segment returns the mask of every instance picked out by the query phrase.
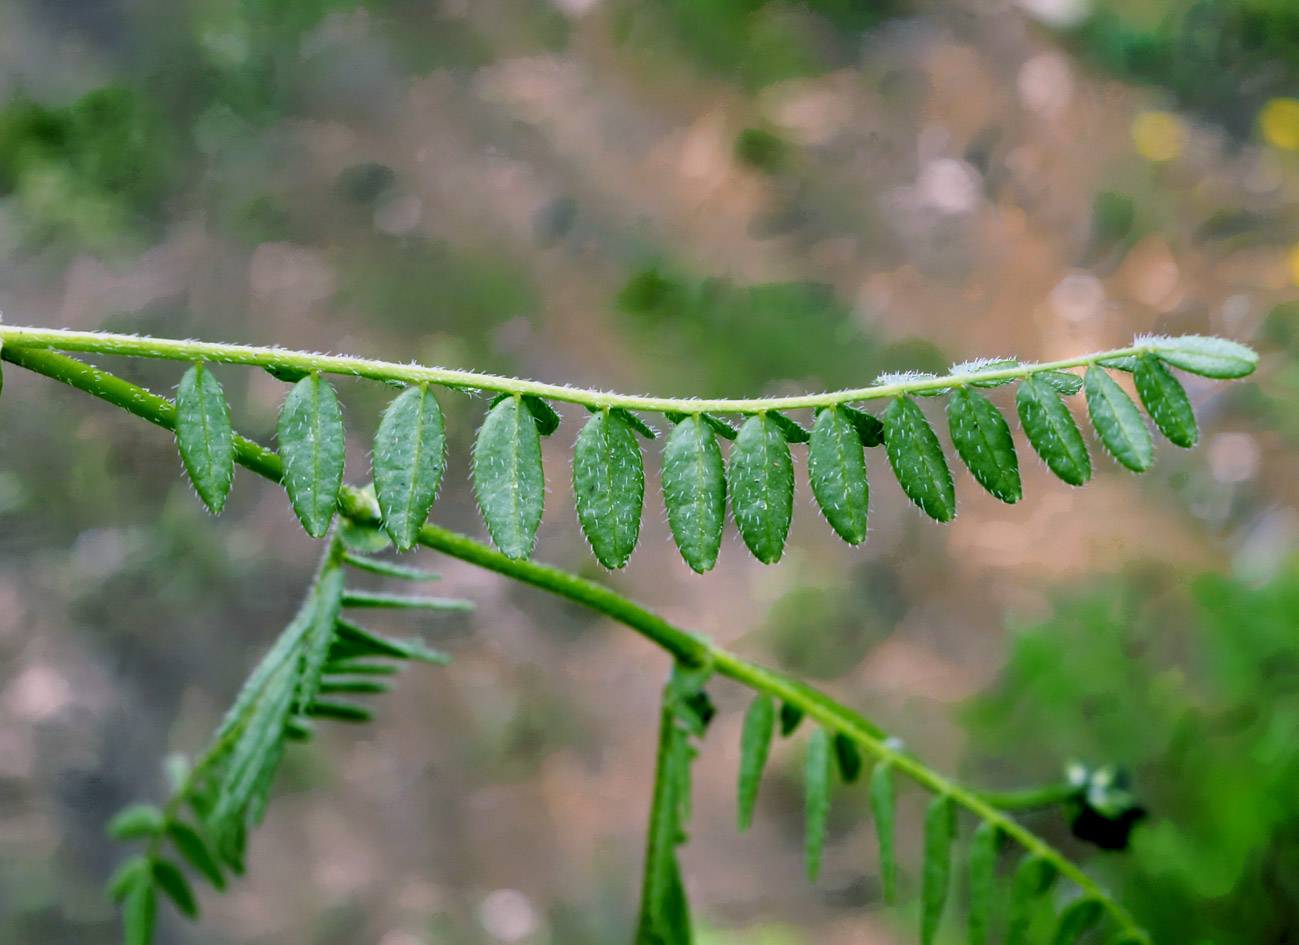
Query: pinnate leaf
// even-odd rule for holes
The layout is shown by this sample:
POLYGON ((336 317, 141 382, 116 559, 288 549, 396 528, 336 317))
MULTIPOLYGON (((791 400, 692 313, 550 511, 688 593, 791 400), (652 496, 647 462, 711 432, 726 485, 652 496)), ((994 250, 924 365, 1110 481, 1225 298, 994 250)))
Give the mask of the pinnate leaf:
POLYGON ((1103 368, 1092 366, 1087 370, 1084 381, 1087 404, 1092 422, 1103 445, 1121 464, 1135 472, 1145 471, 1153 462, 1153 446, 1149 432, 1137 407, 1119 385, 1103 368))
POLYGON ((1103 906, 1099 900, 1091 897, 1078 899, 1069 904, 1061 914, 1052 939, 1052 945, 1074 945, 1082 935, 1098 924, 1103 916, 1103 906))
POLYGON ((341 411, 332 387, 318 374, 311 374, 298 381, 291 389, 281 409, 278 428, 278 436, 284 468, 284 483, 295 513, 311 537, 320 538, 325 535, 336 508, 344 469, 345 437, 341 411))
POLYGON ((777 423, 767 414, 757 414, 747 420, 741 428, 731 452, 729 478, 734 516, 742 538, 752 553, 763 563, 774 563, 780 559, 791 522, 794 486, 792 461, 787 443, 777 423))
POLYGON ((838 535, 849 544, 860 544, 866 537, 868 498, 868 487, 862 443, 853 424, 841 407, 829 407, 818 414, 811 434, 808 458, 809 476, 813 493, 827 520, 838 535))
POLYGON ((491 408, 477 436, 473 460, 473 473, 478 504, 493 540, 502 553, 513 559, 525 559, 530 556, 542 515, 544 496, 544 478, 538 425, 520 396, 503 398, 491 408))
POLYGON ((939 926, 949 887, 951 866, 951 851, 954 835, 955 809, 951 798, 944 795, 933 799, 926 813, 924 829, 924 851, 922 868, 921 923, 921 945, 932 945, 939 926))
POLYGON ((819 726, 812 731, 805 762, 805 854, 806 868, 809 879, 814 883, 819 875, 830 803, 831 773, 831 736, 827 730, 819 726))
POLYGON ((404 551, 414 547, 420 529, 426 521, 438 489, 445 465, 445 437, 443 416, 434 394, 424 384, 408 388, 392 401, 384 413, 375 436, 372 463, 375 491, 385 528, 398 550, 404 551))
POLYGON ((969 945, 986 945, 990 931, 993 903, 995 898, 996 864, 1000 839, 1000 831, 996 824, 985 821, 980 823, 972 836, 969 855, 969 906, 968 917, 969 945))
POLYGON ((878 840, 881 883, 885 902, 892 905, 897 899, 897 870, 895 848, 895 787, 892 767, 887 763, 881 763, 873 771, 869 786, 870 804, 875 821, 878 840))
POLYGON ((220 513, 231 488, 234 472, 234 448, 229 409, 218 380, 204 365, 196 364, 185 373, 179 385, 175 402, 176 416, 176 433, 178 448, 189 478, 200 498, 212 513, 220 513))
POLYGON ((771 697, 764 694, 757 694, 747 710, 742 730, 737 797, 738 827, 741 832, 747 830, 751 823, 757 794, 763 772, 769 755, 775 724, 775 704, 771 697))
POLYGON ((1016 404, 1021 422, 1031 445, 1052 471, 1066 483, 1077 486, 1085 484, 1091 477, 1091 463, 1081 434, 1069 410, 1064 404, 1056 390, 1040 373, 1023 379, 1017 391, 1016 404))
POLYGON ((684 560, 697 574, 710 570, 716 562, 722 538, 725 512, 726 478, 722 455, 711 427, 698 415, 683 415, 666 442, 662 458, 662 486, 670 529, 684 560))
POLYGON ((952 478, 937 437, 920 407, 911 397, 903 395, 894 399, 885 413, 885 444, 889 461, 904 492, 929 516, 940 522, 950 521, 955 516, 955 498, 952 478))
POLYGON ((958 454, 979 483, 993 495, 1004 502, 1013 503, 1021 498, 1022 490, 1015 447, 1009 426, 997 408, 983 395, 967 388, 958 388, 951 395, 948 405, 948 415, 950 435, 958 454))
POLYGON ((1226 379, 1243 377, 1253 372, 1257 364, 1258 356, 1253 350, 1242 344, 1224 339, 1204 336, 1182 336, 1173 338, 1165 337, 1138 338, 1135 343, 1149 349, 1161 360, 1194 374, 1212 378, 1226 379))
POLYGON ((573 484, 579 521, 596 557, 605 567, 616 569, 626 564, 638 540, 644 492, 644 479, 642 457, 632 429, 621 416, 610 411, 601 411, 594 414, 583 428, 576 444, 573 465, 573 484))
POLYGON ((1178 446, 1186 448, 1194 446, 1198 439, 1198 430, 1193 408, 1183 386, 1160 361, 1152 356, 1147 355, 1140 358, 1134 374, 1134 382, 1141 400, 1160 432, 1171 442, 1178 446))

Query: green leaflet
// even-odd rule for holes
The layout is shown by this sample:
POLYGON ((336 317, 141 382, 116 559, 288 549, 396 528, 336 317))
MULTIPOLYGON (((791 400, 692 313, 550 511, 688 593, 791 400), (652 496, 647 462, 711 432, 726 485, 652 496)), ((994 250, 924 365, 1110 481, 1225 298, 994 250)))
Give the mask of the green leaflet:
POLYGON ((884 415, 885 444, 889 461, 904 492, 929 516, 940 522, 950 521, 955 516, 955 499, 952 478, 937 437, 920 407, 911 397, 904 395, 894 399, 884 415))
POLYGON ((894 904, 897 898, 897 870, 895 852, 895 787, 891 765, 886 762, 877 766, 872 774, 869 787, 870 805, 875 820, 878 840, 881 882, 885 903, 894 904))
POLYGON ((172 862, 162 859, 155 859, 152 864, 153 875, 158 887, 170 898, 180 912, 191 919, 198 919, 199 907, 189 883, 179 869, 172 862))
POLYGON ((742 833, 750 826, 761 777, 769 755, 775 722, 775 704, 771 697, 764 694, 758 694, 751 703, 746 713, 742 731, 737 796, 738 828, 742 833))
MULTIPOLYGON (((976 375, 981 373, 994 372, 1017 367, 1020 362, 1012 357, 1003 359, 977 359, 953 365, 949 373, 953 375, 971 374, 976 375)), ((974 386, 986 388, 1002 386, 1012 382, 1014 378, 1005 378, 986 380, 970 378, 968 382, 974 386)))
POLYGON ((341 412, 332 387, 317 373, 299 380, 291 389, 280 411, 278 433, 284 472, 284 483, 295 513, 311 537, 320 538, 325 535, 336 508, 344 470, 345 438, 341 412))
POLYGON ((303 638, 303 648, 297 688, 295 708, 299 712, 305 712, 315 700, 319 690, 324 666, 334 639, 335 629, 344 598, 343 579, 341 567, 334 565, 327 568, 318 581, 313 596, 310 623, 303 638))
POLYGON ((675 848, 686 840, 686 827, 689 817, 690 765, 695 754, 690 737, 701 734, 708 718, 699 714, 704 675, 676 666, 664 691, 660 722, 660 734, 642 889, 642 896, 635 945, 692 945, 694 938, 675 848))
POLYGON ((794 484, 792 462, 788 446, 779 425, 766 413, 752 416, 743 424, 731 451, 729 477, 733 513, 742 538, 749 549, 761 562, 769 564, 780 560, 791 520, 794 484))
POLYGON ((106 827, 106 832, 112 837, 119 840, 136 839, 155 836, 165 828, 165 819, 162 811, 153 804, 133 804, 121 810, 111 818, 106 827))
POLYGON ((180 454, 190 480, 202 501, 215 514, 221 511, 231 488, 234 472, 234 448, 229 409, 220 384, 212 373, 201 364, 195 364, 183 375, 175 398, 176 421, 175 433, 180 454))
POLYGON ((439 574, 418 569, 397 563, 348 552, 343 557, 344 563, 361 570, 387 577, 413 581, 431 581, 440 580, 439 574))
POLYGON ((307 711, 308 715, 318 718, 323 718, 335 721, 360 724, 371 721, 374 717, 374 712, 368 707, 354 703, 332 700, 316 699, 307 711))
POLYGON ((473 459, 473 477, 479 506, 494 543, 508 558, 525 559, 530 556, 543 509, 544 481, 538 426, 520 396, 502 398, 489 412, 477 436, 473 459))
POLYGON ((859 749, 849 736, 841 732, 835 734, 833 742, 835 760, 841 779, 847 784, 854 783, 860 775, 862 767, 862 758, 859 749))
POLYGON ((671 531, 684 560, 697 574, 710 570, 716 562, 722 538, 725 512, 726 480, 723 459, 712 428, 698 415, 682 417, 668 439, 662 455, 662 490, 671 531))
POLYGON ((1082 389, 1083 383, 1082 378, 1075 374, 1070 372, 1050 370, 1035 373, 1031 376, 1043 382, 1057 393, 1063 396, 1072 396, 1082 389))
POLYGON ((947 896, 951 867, 950 863, 955 823, 955 807, 950 797, 943 795, 933 799, 926 813, 924 831, 924 850, 922 870, 921 919, 921 945, 931 945, 937 933, 947 896))
MULTIPOLYGON (((539 435, 544 436, 549 436, 557 430, 560 424, 560 417, 552 407, 545 401, 535 395, 522 395, 523 403, 535 420, 539 435)), ((500 398, 507 399, 512 395, 504 394, 500 398)))
MULTIPOLYGON (((706 425, 718 435, 728 440, 735 440, 738 431, 729 423, 711 414, 701 413, 692 416, 699 416, 706 425)), ((673 411, 667 411, 664 417, 674 424, 679 424, 692 414, 673 411)))
POLYGON ((1050 887, 1056 876, 1055 866, 1035 854, 1023 860, 1016 869, 1012 879, 1005 945, 1022 945, 1032 920, 1034 906, 1050 887))
POLYGON ((140 884, 148 885, 152 883, 150 858, 142 853, 128 858, 116 869, 106 884, 105 892, 113 902, 120 902, 125 900, 132 890, 140 884))
POLYGON ((986 945, 989 937, 996 880, 996 863, 1001 836, 999 828, 993 823, 985 821, 979 824, 972 837, 969 854, 969 900, 968 921, 969 945, 986 945))
POLYGON ((1085 484, 1091 477, 1091 464, 1082 436, 1070 412, 1055 389, 1040 374, 1027 377, 1020 384, 1016 394, 1016 404, 1021 423, 1032 446, 1053 472, 1066 483, 1077 486, 1085 484))
POLYGON ((1052 945, 1074 945, 1081 936, 1099 923, 1103 915, 1103 907, 1101 902, 1094 898, 1081 898, 1071 903, 1061 914, 1052 939, 1052 945))
POLYGON ((950 435, 958 454, 979 483, 993 495, 1006 503, 1014 503, 1023 496, 1015 447, 1009 426, 997 408, 983 395, 967 388, 957 388, 951 395, 948 405, 948 415, 950 435))
POLYGON ((1087 403, 1092 422, 1103 445, 1122 465, 1135 472, 1143 472, 1153 463, 1153 446, 1150 435, 1137 407, 1123 390, 1103 368, 1092 366, 1086 372, 1084 382, 1087 403))
POLYGON ((831 734, 819 725, 813 731, 809 740, 805 766, 805 856, 807 875, 813 883, 819 876, 830 802, 831 774, 831 734))
POLYGON ((416 609, 440 611, 470 611, 475 607, 471 601, 459 599, 385 593, 366 591, 346 591, 343 595, 342 606, 395 609, 416 609))
POLYGON ((867 448, 879 446, 884 442, 884 424, 872 414, 844 404, 836 406, 853 425, 863 446, 867 448))
POLYGON ((779 717, 780 725, 780 733, 782 737, 788 737, 796 730, 803 718, 804 714, 801 708, 788 702, 782 702, 780 709, 779 717))
POLYGON ((1167 368, 1155 357, 1147 355, 1140 358, 1134 373, 1134 382, 1141 400, 1160 432, 1175 445, 1186 448, 1194 446, 1198 439, 1198 430, 1193 408, 1183 387, 1167 368))
POLYGON ((862 442, 854 425, 841 408, 831 406, 818 414, 810 439, 808 467, 813 494, 831 526, 842 539, 853 545, 859 544, 866 539, 868 499, 868 487, 862 442))
POLYGON ((646 439, 653 440, 657 437, 656 432, 638 416, 630 411, 623 408, 611 408, 608 412, 621 420, 646 439))
POLYGON ((808 442, 810 436, 807 430, 799 424, 784 414, 774 410, 767 412, 767 416, 777 425, 788 443, 794 444, 808 442))
POLYGON ((183 858, 209 881, 216 890, 224 890, 226 883, 220 867, 207 844, 196 829, 181 821, 173 821, 168 826, 167 831, 173 845, 183 858))
POLYGON ((124 945, 148 945, 152 942, 157 910, 157 901, 155 889, 151 881, 147 880, 134 884, 126 895, 123 910, 124 945))
POLYGON ((372 458, 374 485, 385 529, 399 551, 406 551, 414 546, 420 529, 427 519, 441 480, 445 464, 445 438, 443 416, 435 397, 425 384, 406 388, 385 410, 375 436, 372 458))
POLYGON ((573 460, 573 485, 579 521, 596 557, 606 568, 617 569, 626 564, 638 540, 644 492, 643 459, 632 427, 620 416, 610 411, 600 411, 591 416, 578 437, 573 460))
POLYGON ((1247 346, 1220 338, 1201 336, 1184 336, 1176 338, 1156 337, 1137 339, 1135 343, 1147 348, 1163 361, 1192 373, 1207 377, 1221 379, 1242 377, 1252 373, 1257 363, 1258 355, 1247 346))

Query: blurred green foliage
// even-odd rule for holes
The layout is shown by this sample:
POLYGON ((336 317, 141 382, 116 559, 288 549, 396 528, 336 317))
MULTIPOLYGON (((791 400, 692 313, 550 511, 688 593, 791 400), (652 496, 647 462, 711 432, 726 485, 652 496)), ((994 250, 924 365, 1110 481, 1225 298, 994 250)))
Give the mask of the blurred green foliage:
POLYGON ((1271 95, 1292 93, 1299 70, 1299 5, 1290 0, 1098 0, 1091 15, 1066 33, 1078 51, 1098 67, 1126 81, 1154 83, 1169 88, 1181 105, 1202 112, 1242 136, 1249 132, 1257 109, 1271 95))
POLYGON ((645 343, 672 349, 656 360, 673 374, 659 380, 669 384, 678 378, 689 378, 691 393, 706 396, 735 395, 781 378, 834 387, 859 385, 884 369, 938 371, 947 365, 935 346, 913 339, 883 346, 827 284, 803 281, 773 282, 743 287, 726 278, 712 277, 693 282, 656 263, 634 274, 616 297, 617 308, 630 317, 631 329, 640 331, 645 343))
POLYGON ((1234 943, 1282 942, 1299 923, 1299 800, 1293 786, 1299 774, 1299 658, 1295 646, 1299 604, 1299 562, 1296 558, 1263 588, 1214 574, 1194 579, 1160 568, 1105 579, 1055 602, 1053 615, 1016 633, 1002 678, 965 712, 973 752, 1007 781, 1048 780, 1059 759, 1075 755, 1089 762, 1114 762, 1135 772, 1134 789, 1152 816, 1134 831, 1130 853, 1106 856, 1092 865, 1105 871, 1155 941, 1234 943))
POLYGON ((90 92, 69 106, 49 108, 21 95, 11 100, 0 113, 0 196, 14 195, 19 203, 28 238, 36 245, 63 238, 105 249, 127 228, 156 224, 159 206, 176 184, 180 168, 181 143, 150 100, 123 86, 109 86, 90 92))
POLYGON ((905 11, 905 0, 806 0, 800 4, 775 0, 652 0, 648 3, 624 0, 617 13, 621 33, 645 47, 683 58, 704 72, 729 77, 752 89, 786 79, 818 75, 852 61, 857 51, 853 35, 905 11))

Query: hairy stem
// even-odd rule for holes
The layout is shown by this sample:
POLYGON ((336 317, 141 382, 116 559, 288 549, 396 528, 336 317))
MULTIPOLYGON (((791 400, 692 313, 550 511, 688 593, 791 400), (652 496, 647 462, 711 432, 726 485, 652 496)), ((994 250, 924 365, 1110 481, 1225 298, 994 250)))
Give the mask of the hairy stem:
MULTIPOLYGON (((1122 930, 1145 942, 1145 936, 1130 914, 1075 864, 1010 817, 993 798, 953 782, 914 757, 875 724, 807 684, 779 672, 742 659, 698 635, 682 629, 606 587, 549 565, 509 558, 475 539, 427 523, 417 535, 421 545, 560 596, 619 622, 650 640, 686 666, 710 666, 716 673, 789 704, 828 729, 847 736, 867 752, 938 796, 945 796, 980 819, 993 824, 1025 850, 1042 858, 1089 896, 1097 898, 1122 930)), ((7 343, 0 350, 0 358, 87 392, 167 429, 175 428, 174 403, 102 370, 53 352, 7 343)), ((236 436, 236 460, 248 469, 278 483, 283 475, 279 457, 272 451, 236 436)), ((344 486, 340 494, 340 512, 361 524, 379 522, 378 504, 367 491, 344 486)))
MULTIPOLYGON (((335 355, 316 354, 279 348, 155 338, 120 334, 0 325, 0 343, 5 349, 38 348, 163 359, 184 362, 234 363, 259 367, 359 377, 412 384, 430 383, 454 388, 529 395, 596 408, 621 408, 654 412, 709 413, 755 413, 770 410, 812 408, 933 391, 969 383, 970 375, 906 379, 898 382, 832 392, 781 397, 741 399, 707 399, 669 398, 611 393, 472 372, 335 355)), ((978 372, 979 382, 1021 379, 1043 371, 1083 367, 1105 360, 1140 355, 1151 348, 1132 346, 1060 360, 978 372)))

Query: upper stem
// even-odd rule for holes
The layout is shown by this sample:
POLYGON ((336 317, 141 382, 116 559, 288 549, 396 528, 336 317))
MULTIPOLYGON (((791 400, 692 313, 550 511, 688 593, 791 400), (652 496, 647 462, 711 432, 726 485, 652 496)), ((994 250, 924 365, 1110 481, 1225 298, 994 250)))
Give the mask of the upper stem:
POLYGON ((11 350, 22 347, 146 357, 187 362, 233 363, 410 383, 431 383, 450 387, 529 395, 596 408, 621 408, 661 413, 754 413, 770 410, 813 408, 932 391, 970 383, 972 379, 987 381, 1020 379, 1044 371, 1087 366, 1103 360, 1138 355, 1151 349, 1133 346, 1059 360, 967 374, 914 378, 891 383, 824 393, 765 398, 733 399, 666 398, 605 392, 473 372, 336 355, 315 354, 278 348, 158 338, 110 333, 0 325, 0 344, 11 350))

